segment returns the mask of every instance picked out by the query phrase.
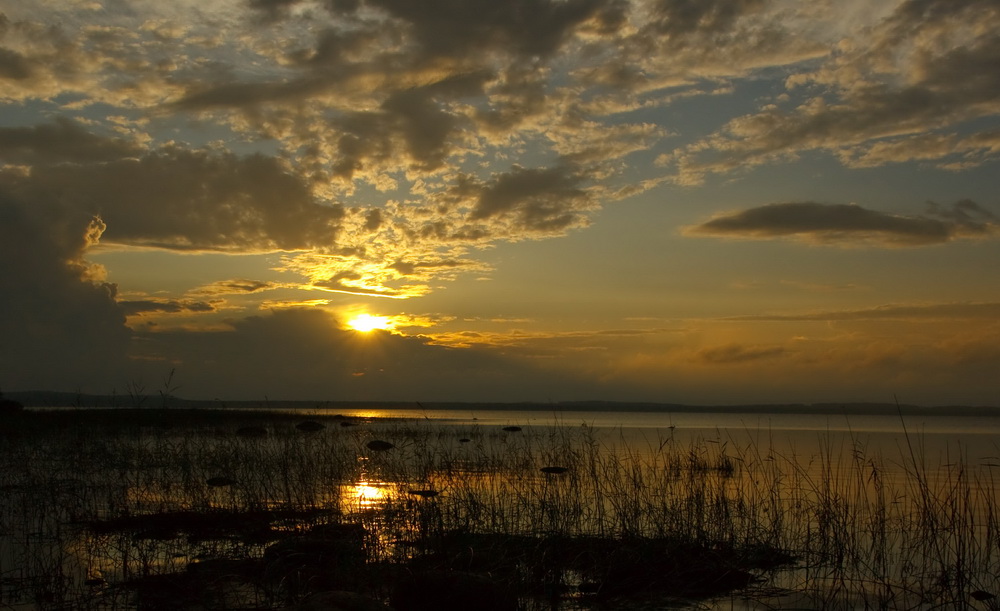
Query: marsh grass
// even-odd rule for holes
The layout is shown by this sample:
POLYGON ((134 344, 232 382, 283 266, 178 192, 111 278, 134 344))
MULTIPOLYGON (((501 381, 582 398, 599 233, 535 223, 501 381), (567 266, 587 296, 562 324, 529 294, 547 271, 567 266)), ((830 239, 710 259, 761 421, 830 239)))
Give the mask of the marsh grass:
POLYGON ((860 436, 819 438, 819 453, 778 452, 771 439, 728 433, 680 441, 670 431, 640 444, 618 432, 562 423, 511 431, 489 426, 446 426, 414 421, 359 421, 313 416, 326 427, 308 432, 295 427, 305 418, 296 414, 205 410, 81 410, 20 414, 3 422, 0 479, 0 605, 42 608, 132 609, 235 608, 278 609, 323 590, 350 590, 405 607, 394 593, 412 575, 479 575, 517 595, 523 609, 633 608, 640 597, 648 605, 681 603, 749 608, 995 609, 1000 585, 1000 527, 992 468, 971 464, 959 446, 941 467, 931 466, 915 438, 890 457, 868 448, 860 436), (236 433, 249 426, 259 430, 252 435, 236 433))

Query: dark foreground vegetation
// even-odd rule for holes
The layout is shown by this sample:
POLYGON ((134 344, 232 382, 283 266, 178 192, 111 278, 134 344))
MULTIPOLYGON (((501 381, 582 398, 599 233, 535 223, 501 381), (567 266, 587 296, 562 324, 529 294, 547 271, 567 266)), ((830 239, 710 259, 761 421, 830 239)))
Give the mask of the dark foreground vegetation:
POLYGON ((667 436, 638 449, 582 426, 538 427, 441 426, 433 423, 226 410, 143 409, 44 411, 10 409, 0 425, 0 608, 79 609, 385 609, 406 610, 658 609, 717 605, 723 608, 997 608, 1000 518, 995 485, 957 462, 940 471, 918 466, 917 456, 890 478, 883 462, 858 448, 845 460, 828 453, 809 466, 759 446, 707 440, 681 445, 667 436))

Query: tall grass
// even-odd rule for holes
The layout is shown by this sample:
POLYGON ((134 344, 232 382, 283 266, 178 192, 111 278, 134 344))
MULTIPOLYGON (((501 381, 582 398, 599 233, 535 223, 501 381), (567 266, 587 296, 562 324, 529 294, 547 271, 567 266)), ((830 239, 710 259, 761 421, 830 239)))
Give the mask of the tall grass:
MULTIPOLYGON (((761 580, 718 604, 768 607, 907 609, 926 608, 998 608, 991 596, 1000 592, 1000 532, 997 485, 989 468, 972 465, 959 446, 943 467, 926 465, 918 444, 910 444, 896 456, 885 456, 867 447, 860 436, 818 438, 819 451, 802 456, 779 451, 771 440, 735 433, 678 442, 670 430, 639 445, 618 432, 565 424, 511 432, 488 426, 443 426, 428 422, 377 421, 342 427, 343 420, 325 419, 326 429, 305 434, 294 426, 302 417, 268 414, 187 415, 167 421, 95 418, 82 413, 26 414, 16 427, 6 427, 0 454, 0 605, 29 601, 42 608, 131 608, 131 594, 119 586, 139 577, 177 572, 193 562, 222 558, 258 558, 277 537, 329 522, 363 525, 369 563, 398 564, 454 552, 447 542, 457 536, 501 536, 524 541, 675 541, 691 546, 754 566, 761 580), (267 514, 260 533, 225 529, 214 523, 199 535, 190 524, 150 521, 149 516, 189 517, 214 512, 240 519, 267 514), (236 435, 248 422, 266 429, 266 437, 236 435), (376 438, 396 447, 376 452, 366 445, 376 438), (226 478, 230 485, 210 486, 212 478, 226 478)), ((277 608, 288 601, 266 589, 253 593, 256 608, 277 608)), ((584 578, 560 575, 567 586, 584 578)))

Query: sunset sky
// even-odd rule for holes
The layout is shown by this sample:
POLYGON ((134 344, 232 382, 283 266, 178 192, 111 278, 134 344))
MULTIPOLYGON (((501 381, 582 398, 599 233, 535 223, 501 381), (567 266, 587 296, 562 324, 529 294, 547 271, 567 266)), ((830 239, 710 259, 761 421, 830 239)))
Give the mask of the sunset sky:
POLYGON ((165 386, 186 398, 442 401, 620 400, 704 404, 889 401, 917 404, 1000 404, 1000 3, 994 0, 513 0, 0 0, 0 390, 56 390, 106 393, 165 386))

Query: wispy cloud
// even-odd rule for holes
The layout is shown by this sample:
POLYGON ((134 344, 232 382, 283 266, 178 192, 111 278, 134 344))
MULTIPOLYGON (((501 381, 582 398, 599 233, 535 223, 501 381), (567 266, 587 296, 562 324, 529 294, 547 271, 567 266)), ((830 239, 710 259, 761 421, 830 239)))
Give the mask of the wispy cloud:
POLYGON ((786 353, 786 348, 779 346, 751 346, 736 344, 706 348, 698 351, 698 357, 706 363, 723 365, 744 363, 778 357, 786 353))
POLYGON ((149 314, 173 314, 182 313, 186 314, 209 313, 217 311, 219 304, 211 302, 191 300, 183 300, 164 298, 147 298, 141 299, 120 300, 118 303, 124 313, 128 316, 133 316, 149 314))
POLYGON ((979 303, 898 304, 884 305, 873 308, 793 314, 767 314, 732 317, 728 320, 741 321, 854 321, 887 320, 913 321, 928 320, 982 320, 991 321, 1000 319, 1000 303, 983 302, 979 303))
POLYGON ((230 279, 217 281, 194 289, 188 292, 189 295, 200 296, 241 295, 249 294, 253 294, 276 289, 281 288, 286 285, 273 282, 245 279, 230 279))

